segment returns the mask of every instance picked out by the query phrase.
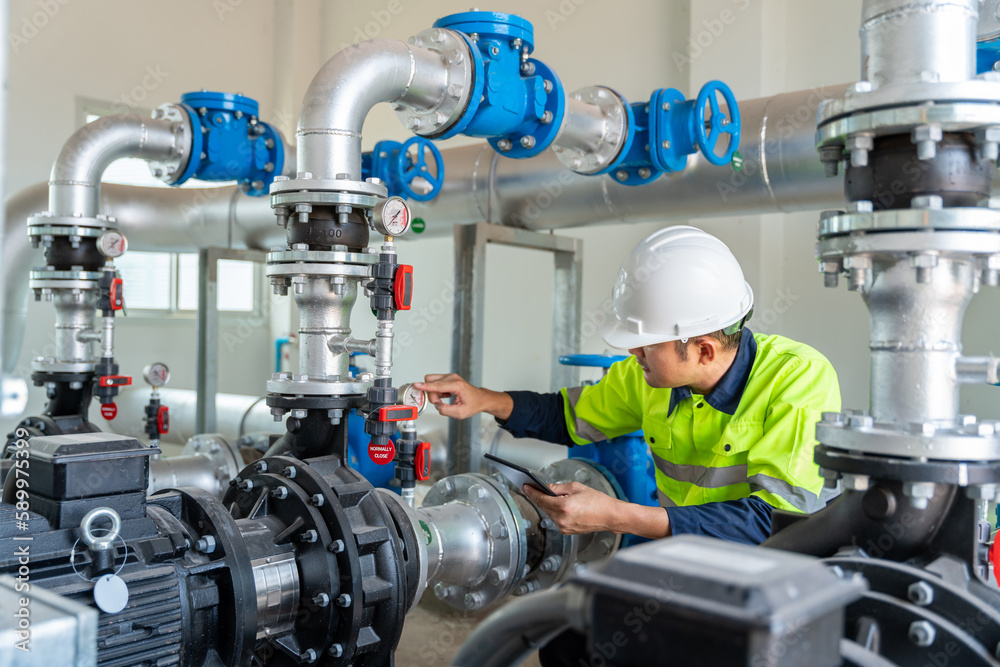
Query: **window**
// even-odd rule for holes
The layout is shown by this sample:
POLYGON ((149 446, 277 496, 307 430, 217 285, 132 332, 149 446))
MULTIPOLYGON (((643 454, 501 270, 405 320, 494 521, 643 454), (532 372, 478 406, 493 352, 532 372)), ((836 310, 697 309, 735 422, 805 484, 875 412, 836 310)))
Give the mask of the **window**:
MULTIPOLYGON (((140 314, 159 315, 172 314, 192 316, 198 307, 198 255, 194 253, 177 253, 130 251, 114 261, 124 280, 127 309, 140 314)), ((263 307, 261 287, 263 274, 260 266, 248 261, 220 260, 218 264, 218 309, 223 312, 243 313, 259 311, 263 307)), ((104 173, 103 182, 150 187, 171 187, 151 174, 148 165, 144 160, 127 158, 114 161, 104 173)), ((110 103, 94 100, 78 99, 78 121, 82 125, 115 112, 110 103)), ((217 187, 226 183, 189 180, 179 187, 217 187)), ((147 110, 132 109, 138 116, 148 117, 152 114, 147 110)))
MULTIPOLYGON (((129 310, 152 311, 161 311, 165 313, 194 314, 198 307, 198 255, 191 253, 171 253, 130 251, 114 261, 125 282, 126 306, 129 310)), ((250 261, 220 260, 218 264, 218 295, 217 306, 220 312, 254 312, 259 310, 259 294, 263 291, 258 288, 262 272, 259 266, 250 261)))

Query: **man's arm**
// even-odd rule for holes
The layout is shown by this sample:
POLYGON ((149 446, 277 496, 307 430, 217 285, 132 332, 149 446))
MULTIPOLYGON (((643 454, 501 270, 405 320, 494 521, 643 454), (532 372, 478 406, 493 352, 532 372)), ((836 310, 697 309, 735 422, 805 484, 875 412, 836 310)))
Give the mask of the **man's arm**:
POLYGON ((752 496, 743 499, 680 507, 672 507, 666 508, 671 527, 671 534, 694 534, 754 545, 760 544, 770 536, 772 508, 768 503, 759 497, 752 496))
POLYGON ((564 534, 583 534, 601 531, 609 531, 618 534, 629 533, 653 539, 666 537, 672 534, 670 520, 663 508, 639 505, 619 500, 578 482, 572 482, 565 484, 549 484, 550 488, 559 495, 553 497, 526 485, 521 490, 546 513, 564 534))

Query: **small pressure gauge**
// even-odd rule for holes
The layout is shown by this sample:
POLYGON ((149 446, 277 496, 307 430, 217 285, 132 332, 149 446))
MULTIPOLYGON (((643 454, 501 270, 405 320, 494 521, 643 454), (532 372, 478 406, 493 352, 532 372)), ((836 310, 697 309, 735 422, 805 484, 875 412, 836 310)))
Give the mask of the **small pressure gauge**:
POLYGON ((426 405, 426 394, 424 391, 417 389, 411 384, 405 384, 399 388, 400 403, 403 405, 416 407, 418 415, 422 413, 426 405))
POLYGON ((126 238, 120 232, 114 231, 106 231, 98 238, 97 245, 99 252, 105 256, 112 259, 120 257, 126 252, 128 245, 126 238))
POLYGON ((158 388, 164 385, 169 381, 170 375, 168 367, 163 362, 155 362, 144 367, 143 375, 146 382, 154 388, 158 388))
POLYGON ((383 201, 374 208, 373 217, 373 224, 376 231, 381 234, 389 236, 401 236, 408 231, 411 223, 411 213, 404 199, 393 196, 383 201))

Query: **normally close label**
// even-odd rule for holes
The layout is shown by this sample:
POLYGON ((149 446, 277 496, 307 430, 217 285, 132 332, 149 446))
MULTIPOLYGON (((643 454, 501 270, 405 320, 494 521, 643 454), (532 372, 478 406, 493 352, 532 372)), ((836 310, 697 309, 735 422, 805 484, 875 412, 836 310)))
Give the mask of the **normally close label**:
POLYGON ((391 441, 388 444, 382 445, 371 443, 368 450, 369 456, 374 463, 381 465, 385 465, 389 463, 393 460, 395 453, 395 448, 391 441))

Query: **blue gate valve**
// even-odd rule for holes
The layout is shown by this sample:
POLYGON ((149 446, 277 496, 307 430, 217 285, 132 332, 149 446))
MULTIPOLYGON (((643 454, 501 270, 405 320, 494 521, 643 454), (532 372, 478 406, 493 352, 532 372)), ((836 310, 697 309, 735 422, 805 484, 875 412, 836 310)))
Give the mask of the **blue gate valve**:
POLYGON ((446 28, 460 33, 468 44, 474 63, 473 88, 468 106, 458 121, 434 139, 445 139, 460 134, 487 138, 493 149, 508 158, 533 158, 550 146, 561 128, 565 107, 564 91, 558 76, 545 64, 528 56, 533 50, 534 35, 532 23, 518 16, 496 12, 470 11, 443 17, 434 23, 434 28, 446 28))
POLYGON ((157 175, 170 185, 177 186, 192 178, 205 181, 237 181, 242 190, 253 197, 266 195, 274 177, 281 174, 284 164, 283 140, 279 131, 269 124, 258 120, 259 106, 255 100, 240 94, 204 91, 183 94, 179 105, 164 105, 156 111, 168 114, 179 108, 186 113, 192 129, 192 142, 187 163, 183 168, 157 175))
POLYGON ((695 100, 686 100, 677 89, 661 89, 654 92, 650 99, 650 156, 654 165, 662 171, 675 172, 685 169, 688 155, 699 150, 710 163, 719 166, 730 163, 738 147, 741 136, 741 118, 735 96, 727 85, 719 81, 712 81, 703 86, 695 100), (721 155, 717 153, 723 133, 729 135, 728 147, 721 155), (720 94, 724 100, 728 110, 728 114, 722 112, 718 98, 720 94))
POLYGON ((412 137, 403 143, 387 140, 376 143, 373 151, 362 155, 362 178, 376 177, 382 180, 388 191, 388 196, 399 196, 421 202, 432 200, 439 194, 444 182, 445 168, 442 155, 434 143, 422 137, 412 137), (419 178, 427 184, 428 188, 415 188, 413 182, 419 178), (433 168, 428 162, 428 156, 433 162, 433 168))

